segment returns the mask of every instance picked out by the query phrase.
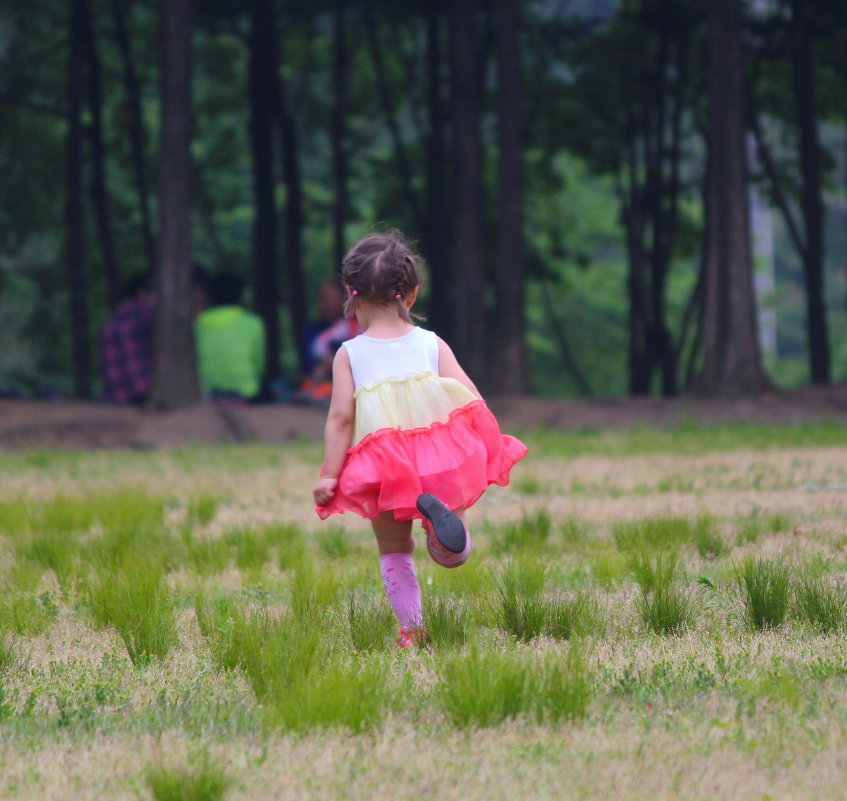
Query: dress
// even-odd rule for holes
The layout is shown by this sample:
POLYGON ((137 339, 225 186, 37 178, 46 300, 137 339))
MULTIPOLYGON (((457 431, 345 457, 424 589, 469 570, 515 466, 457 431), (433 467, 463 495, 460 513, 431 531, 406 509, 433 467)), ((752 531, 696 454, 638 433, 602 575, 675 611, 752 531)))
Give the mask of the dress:
POLYGON ((450 509, 472 506, 490 484, 508 485, 510 468, 526 454, 527 448, 516 438, 501 434, 497 421, 483 400, 476 398, 461 382, 438 375, 438 340, 433 332, 418 327, 396 339, 379 339, 362 335, 345 342, 355 385, 355 432, 331 502, 315 508, 322 520, 334 513, 353 512, 371 520, 384 511, 393 511, 397 520, 421 519, 415 502, 421 493, 432 493, 450 509))

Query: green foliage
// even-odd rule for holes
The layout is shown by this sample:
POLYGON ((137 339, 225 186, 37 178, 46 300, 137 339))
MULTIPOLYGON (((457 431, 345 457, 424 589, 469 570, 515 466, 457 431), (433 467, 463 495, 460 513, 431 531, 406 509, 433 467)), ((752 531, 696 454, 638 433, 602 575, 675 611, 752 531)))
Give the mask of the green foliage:
POLYGON ((396 618, 392 610, 383 598, 361 598, 351 593, 348 599, 347 610, 347 621, 349 628, 351 641, 354 649, 364 652, 385 648, 394 632, 396 624, 396 618))
POLYGON ((319 531, 316 538, 319 550, 321 554, 328 558, 343 558, 351 554, 353 547, 350 541, 350 535, 345 529, 334 526, 328 526, 319 531))
POLYGON ((208 493, 203 493, 189 499, 186 511, 186 522, 189 527, 193 527, 197 526, 204 527, 210 524, 216 517, 220 501, 218 496, 208 493))
POLYGON ((161 567, 154 562, 140 562, 133 566, 115 573, 104 573, 95 579, 88 594, 88 605, 96 624, 103 627, 113 627, 120 636, 134 665, 146 665, 151 659, 165 656, 177 644, 177 626, 176 613, 161 567))
POLYGON ((633 575, 639 586, 640 593, 637 602, 639 616, 647 629, 659 635, 677 634, 690 625, 694 612, 693 600, 689 592, 679 586, 677 581, 678 557, 677 553, 663 554, 637 552, 630 555, 633 575))
POLYGON ((771 559, 748 557, 736 569, 736 577, 741 593, 745 616, 748 623, 753 630, 763 630, 780 626, 785 619, 789 606, 791 590, 791 569, 781 556, 771 559))
POLYGON ((795 592, 795 604, 798 617, 822 633, 828 633, 842 629, 847 621, 847 588, 843 581, 834 582, 820 576, 803 575, 798 579, 795 592))
POLYGON ((693 540, 698 552, 702 557, 713 558, 721 556, 730 549, 718 530, 715 518, 710 515, 701 515, 695 522, 693 533, 693 540))
POLYGON ((285 690, 269 699, 266 716, 269 725, 292 731, 301 732, 317 728, 327 729, 342 727, 357 733, 371 729, 381 722, 392 691, 387 685, 387 670, 382 662, 368 661, 351 670, 349 665, 331 664, 312 674, 297 676, 285 690))
POLYGON ((447 597, 431 593, 425 596, 423 602, 423 615, 424 623, 427 634, 426 641, 434 647, 446 649, 464 646, 468 639, 469 617, 465 602, 458 598, 447 597))
POLYGON ((0 632, 0 671, 10 670, 19 667, 22 661, 18 648, 8 631, 4 630, 0 632))
POLYGON ((767 514, 763 515, 759 509, 754 509, 748 516, 742 519, 737 529, 737 539, 739 544, 752 543, 756 542, 761 535, 765 533, 775 534, 783 531, 790 530, 792 524, 789 516, 779 513, 767 514))
POLYGON ((642 588, 637 605, 638 611, 642 621, 647 629, 659 635, 679 634, 691 624, 694 613, 694 607, 693 600, 690 594, 675 582, 661 583, 654 589, 649 591, 642 588))
POLYGON ((270 558, 271 543, 264 531, 255 529, 251 527, 239 527, 225 532, 222 536, 223 544, 234 553, 234 560, 237 567, 243 570, 262 567, 270 558))
POLYGON ((187 764, 176 766, 165 761, 148 766, 144 775, 147 787, 154 801, 223 801, 234 783, 233 779, 225 770, 219 761, 214 760, 207 752, 192 759, 187 764))
POLYGON ((497 553, 523 553, 529 550, 543 549, 548 542, 552 529, 552 525, 549 515, 543 508, 531 514, 525 512, 519 521, 497 527, 492 533, 490 542, 492 550, 497 553))
POLYGON ((38 598, 26 595, 18 595, 5 598, 0 604, 0 631, 8 632, 12 631, 19 635, 33 636, 43 633, 54 621, 58 614, 58 608, 52 599, 49 592, 45 592, 38 598))
POLYGON ((562 595, 554 596, 548 600, 547 618, 544 628, 544 634, 559 639, 568 640, 576 636, 602 633, 605 623, 601 610, 595 600, 586 591, 579 591, 568 595, 562 595))
POLYGON ((504 630, 523 641, 528 641, 542 633, 548 620, 549 604, 542 594, 545 578, 544 565, 525 559, 511 563, 498 578, 496 585, 494 614, 498 623, 504 630))
POLYGON ((624 553, 637 553, 646 549, 674 549, 695 539, 695 534, 698 524, 688 518, 655 518, 617 523, 613 525, 613 535, 618 548, 624 553))
POLYGON ((555 722, 584 716, 593 691, 592 682, 579 649, 573 644, 565 657, 557 654, 542 658, 527 658, 526 654, 514 649, 483 651, 473 645, 466 654, 452 654, 445 657, 439 671, 438 698, 444 712, 453 725, 462 728, 495 726, 510 718, 525 714, 540 722, 555 722))
POLYGON ((198 615, 198 620, 203 619, 202 627, 210 632, 210 645, 213 657, 221 668, 231 670, 237 668, 241 670, 259 700, 275 698, 286 693, 292 684, 301 677, 311 673, 317 662, 320 630, 313 620, 301 619, 291 615, 274 615, 263 608, 248 610, 235 606, 222 611, 220 604, 217 609, 204 608, 198 615))

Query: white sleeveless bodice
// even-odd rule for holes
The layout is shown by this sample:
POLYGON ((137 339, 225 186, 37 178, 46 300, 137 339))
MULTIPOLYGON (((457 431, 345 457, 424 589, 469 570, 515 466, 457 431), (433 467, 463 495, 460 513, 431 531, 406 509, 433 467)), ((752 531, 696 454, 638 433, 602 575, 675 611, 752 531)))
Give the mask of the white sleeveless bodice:
POLYGON ((385 380, 401 380, 409 376, 430 372, 438 374, 438 343, 436 335, 432 332, 415 326, 412 331, 401 337, 389 339, 379 339, 362 334, 343 343, 343 347, 347 350, 356 389, 373 386, 385 380))
POLYGON ((445 424, 455 410, 475 400, 475 396, 462 384, 454 379, 439 376, 438 341, 434 332, 416 327, 402 338, 382 339, 360 335, 343 343, 349 356, 355 387, 356 404, 353 443, 358 443, 365 437, 384 429, 399 430, 424 429, 436 423, 445 424))

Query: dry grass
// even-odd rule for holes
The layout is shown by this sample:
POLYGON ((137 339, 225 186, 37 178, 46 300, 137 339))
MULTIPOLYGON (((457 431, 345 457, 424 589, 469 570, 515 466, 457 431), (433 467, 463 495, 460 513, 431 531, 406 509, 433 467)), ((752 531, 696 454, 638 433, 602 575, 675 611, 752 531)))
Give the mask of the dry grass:
MULTIPOLYGON (((194 754, 207 753, 234 781, 228 799, 440 798, 445 799, 790 799, 843 797, 844 731, 847 726, 847 633, 842 626, 826 634, 794 614, 778 629, 754 633, 745 623, 732 568, 748 557, 781 558, 805 574, 831 581, 847 568, 846 498, 847 464, 840 449, 778 448, 778 441, 768 450, 529 458, 515 487, 491 490, 471 512, 477 550, 466 568, 441 571, 417 552, 422 591, 462 603, 467 633, 432 650, 351 649, 347 605, 353 591, 365 610, 381 591, 372 537, 360 520, 346 515, 329 535, 310 509, 309 491, 320 456, 316 445, 174 453, 21 455, 0 461, 0 501, 24 498, 30 510, 59 495, 77 499, 126 489, 167 500, 163 520, 166 540, 149 540, 167 551, 167 581, 177 616, 178 643, 170 653, 142 668, 133 666, 117 633, 96 628, 85 603, 99 568, 81 556, 105 535, 101 523, 73 533, 73 572, 61 577, 29 558, 24 544, 41 532, 31 529, 0 533, 0 577, 44 619, 36 628, 7 631, 17 659, 0 673, 0 796, 21 799, 149 799, 145 776, 167 754, 169 764, 190 764, 194 754), (438 702, 438 682, 450 680, 441 667, 470 653, 505 654, 517 664, 558 664, 571 646, 543 633, 523 644, 506 635, 491 612, 507 558, 524 557, 544 564, 543 597, 585 597, 603 620, 576 640, 594 687, 583 719, 538 725, 544 714, 521 715, 480 731, 451 726, 438 702), (319 709, 303 732, 284 734, 299 706, 262 706, 242 670, 220 671, 214 645, 231 631, 228 603, 278 616, 309 609, 322 633, 313 682, 329 698, 348 675, 379 677, 386 703, 359 734, 334 727, 332 710, 319 709), (678 543, 680 577, 698 611, 689 629, 672 638, 654 636, 638 623, 638 590, 612 532, 617 523, 711 516, 728 553, 700 555, 695 538, 678 543), (218 543, 220 566, 201 573, 185 548, 187 525, 194 543, 218 543), (192 601, 200 587, 206 599, 229 598, 199 631, 192 601), (292 550, 271 528, 282 522, 301 533, 303 543, 292 550), (517 553, 502 540, 510 529, 526 543, 517 553), (534 544, 532 527, 544 524, 544 535, 534 544)), ((310 697, 308 675, 295 688, 304 702, 310 697)))

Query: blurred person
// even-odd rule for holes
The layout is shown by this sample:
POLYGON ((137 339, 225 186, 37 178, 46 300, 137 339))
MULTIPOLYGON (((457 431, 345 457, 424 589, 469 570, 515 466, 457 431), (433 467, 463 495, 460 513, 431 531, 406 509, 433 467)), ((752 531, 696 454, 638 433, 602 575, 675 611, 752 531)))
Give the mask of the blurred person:
POLYGON ((322 283, 318 290, 316 304, 320 319, 307 326, 301 343, 302 359, 306 374, 292 399, 294 402, 328 404, 332 386, 332 365, 336 352, 342 343, 358 335, 362 331, 357 320, 344 314, 344 305, 346 301, 346 292, 338 280, 329 280, 322 283))
POLYGON ((101 332, 100 341, 102 380, 102 401, 109 403, 142 405, 150 393, 153 369, 153 355, 155 304, 152 273, 146 272, 135 276, 127 282, 122 293, 122 298, 101 332))
POLYGON ((310 375, 319 364, 329 353, 332 348, 331 342, 337 342, 335 350, 340 343, 360 333, 356 319, 345 318, 343 309, 347 297, 343 287, 338 280, 331 279, 320 283, 316 297, 317 319, 307 325, 301 336, 301 361, 306 375, 310 375))
POLYGON ((211 276, 207 282, 206 291, 210 308, 198 315, 195 325, 199 377, 204 393, 214 401, 220 402, 243 403, 257 397, 260 393, 265 361, 265 330, 261 319, 241 306, 244 284, 239 276, 231 272, 223 271, 211 276))

